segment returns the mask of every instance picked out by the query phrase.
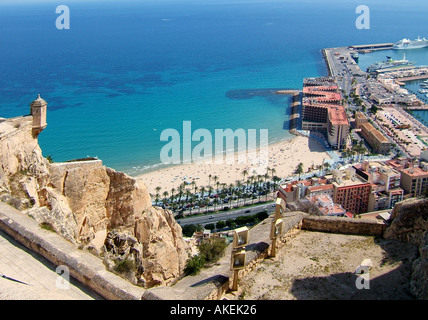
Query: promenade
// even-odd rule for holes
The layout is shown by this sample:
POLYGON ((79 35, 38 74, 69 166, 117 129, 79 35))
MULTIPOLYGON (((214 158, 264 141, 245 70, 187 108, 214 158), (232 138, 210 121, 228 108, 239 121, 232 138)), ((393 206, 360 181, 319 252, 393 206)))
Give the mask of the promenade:
POLYGON ((70 283, 68 287, 63 289, 57 287, 57 283, 59 276, 54 265, 44 258, 37 254, 29 250, 11 238, 2 231, 0 231, 0 300, 89 300, 102 299, 100 296, 88 290, 73 279, 70 279, 70 283))
POLYGON ((9 300, 74 300, 102 299, 117 300, 140 300, 144 289, 131 283, 119 276, 107 270, 102 259, 84 250, 80 250, 76 245, 66 240, 58 234, 44 229, 33 219, 5 203, 0 201, 0 299, 9 300), (57 266, 67 267, 71 277, 63 279, 61 270, 57 270, 57 266))

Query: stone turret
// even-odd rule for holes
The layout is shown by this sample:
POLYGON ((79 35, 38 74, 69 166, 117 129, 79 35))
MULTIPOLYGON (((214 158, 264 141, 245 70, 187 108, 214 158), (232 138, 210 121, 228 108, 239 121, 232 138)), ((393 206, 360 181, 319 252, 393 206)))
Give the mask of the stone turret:
POLYGON ((47 102, 41 98, 39 94, 37 99, 32 102, 30 106, 31 108, 31 114, 33 117, 32 131, 34 136, 37 137, 40 133, 47 125, 46 119, 47 109, 47 102))

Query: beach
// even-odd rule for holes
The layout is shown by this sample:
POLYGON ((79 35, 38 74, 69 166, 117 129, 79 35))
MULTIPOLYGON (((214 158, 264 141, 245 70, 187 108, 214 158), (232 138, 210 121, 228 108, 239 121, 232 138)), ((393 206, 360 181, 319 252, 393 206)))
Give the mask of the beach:
POLYGON ((263 175, 267 173, 272 178, 272 171, 267 172, 266 168, 275 169, 274 175, 283 178, 293 175, 299 163, 303 163, 303 169, 305 173, 310 168, 315 168, 323 163, 324 159, 329 161, 330 157, 320 142, 312 138, 301 136, 297 136, 267 146, 267 157, 261 157, 259 152, 253 157, 248 156, 246 163, 239 163, 238 153, 235 154, 235 161, 229 164, 225 163, 221 164, 198 162, 173 166, 165 168, 139 175, 135 178, 144 181, 148 188, 150 194, 155 194, 157 186, 162 189, 158 192, 161 196, 165 190, 170 194, 173 187, 177 191, 179 185, 186 181, 190 190, 193 192, 192 181, 195 181, 198 187, 210 185, 215 188, 217 182, 229 184, 234 184, 239 180, 242 182, 246 180, 252 175, 263 175), (248 173, 244 180, 243 172, 245 169, 248 173), (212 178, 215 176, 219 177, 217 181, 212 178), (264 159, 268 161, 259 161, 264 159))

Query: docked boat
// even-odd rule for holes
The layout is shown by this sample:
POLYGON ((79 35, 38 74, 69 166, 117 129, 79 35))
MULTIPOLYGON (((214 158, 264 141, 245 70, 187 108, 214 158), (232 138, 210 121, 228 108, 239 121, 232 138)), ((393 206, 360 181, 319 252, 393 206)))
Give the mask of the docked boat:
POLYGON ((405 38, 395 43, 392 48, 397 50, 408 49, 418 49, 426 47, 428 47, 428 41, 426 38, 422 38, 422 40, 419 36, 416 40, 412 40, 405 38))
POLYGON ((405 55, 404 56, 402 60, 393 60, 390 56, 389 58, 388 56, 386 61, 378 62, 371 65, 367 68, 367 72, 371 73, 393 71, 396 69, 407 67, 414 67, 414 63, 409 61, 410 60, 406 60, 405 55))

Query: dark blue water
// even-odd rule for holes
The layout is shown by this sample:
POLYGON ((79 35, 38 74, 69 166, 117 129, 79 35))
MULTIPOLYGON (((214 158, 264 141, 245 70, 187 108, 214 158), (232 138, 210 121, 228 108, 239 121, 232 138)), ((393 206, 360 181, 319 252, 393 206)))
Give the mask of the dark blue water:
POLYGON ((216 129, 269 129, 269 141, 273 142, 288 138, 288 97, 271 94, 274 88, 302 88, 302 78, 327 75, 321 52, 321 48, 380 42, 394 42, 404 37, 428 36, 426 18, 428 4, 417 1, 370 1, 371 30, 359 30, 355 27, 356 9, 361 1, 223 1, 215 0, 193 1, 160 1, 67 1, 71 15, 71 30, 59 30, 55 28, 57 2, 0 3, 0 117, 11 117, 29 113, 29 104, 40 93, 48 103, 48 127, 40 134, 39 141, 45 155, 51 155, 56 162, 88 156, 99 156, 107 166, 133 174, 141 173, 144 168, 153 168, 160 163, 159 154, 165 143, 160 141, 160 133, 169 127, 181 131, 183 121, 191 121, 193 130, 204 127, 212 132, 216 129))

